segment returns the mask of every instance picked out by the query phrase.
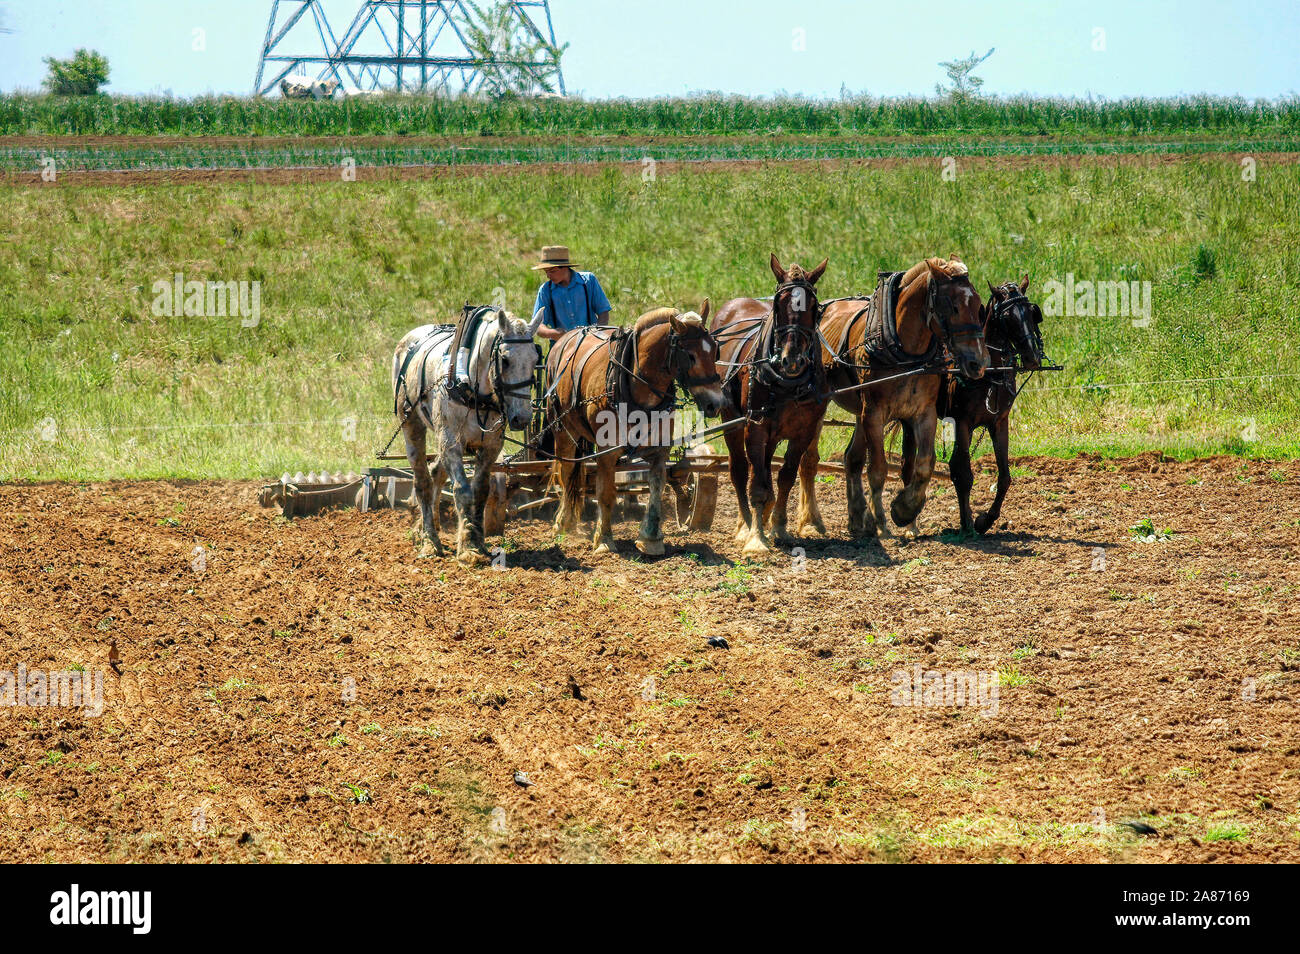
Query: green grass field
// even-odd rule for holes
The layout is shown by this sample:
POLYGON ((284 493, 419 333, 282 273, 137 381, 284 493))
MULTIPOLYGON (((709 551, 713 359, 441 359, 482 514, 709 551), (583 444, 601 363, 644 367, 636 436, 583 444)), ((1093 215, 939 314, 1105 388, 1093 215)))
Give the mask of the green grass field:
MULTIPOLYGON (((1294 420, 1300 408, 1295 292, 1300 285, 1300 165, 1260 163, 1256 181, 1246 183, 1233 156, 1155 163, 1080 161, 1037 165, 959 164, 955 182, 942 181, 937 160, 888 166, 782 166, 674 171, 644 183, 638 167, 459 176, 409 182, 6 189, 0 204, 0 479, 178 476, 260 477, 306 469, 360 469, 392 432, 387 391, 391 349, 402 333, 421 322, 451 319, 464 300, 489 301, 498 287, 518 313, 529 311, 538 277, 526 267, 543 242, 565 242, 600 276, 621 321, 657 304, 697 307, 702 298, 771 293, 768 252, 808 264, 829 255, 822 297, 868 292, 878 268, 906 267, 925 255, 960 253, 980 286, 1030 272, 1032 298, 1052 279, 1151 281, 1153 322, 1144 328, 1123 317, 1056 317, 1043 324, 1049 351, 1068 371, 1035 377, 1013 415, 1015 453, 1132 452, 1156 448, 1182 456, 1221 452, 1278 457, 1300 453, 1294 420), (261 322, 247 329, 238 318, 154 316, 152 285, 179 271, 188 279, 262 282, 261 322)), ((828 429, 825 453, 847 433, 828 429)))
POLYGON ((511 99, 501 101, 410 95, 314 102, 232 97, 167 98, 110 96, 76 97, 14 94, 0 96, 0 136, 47 134, 65 136, 115 135, 254 136, 552 135, 575 136, 788 134, 903 136, 1008 135, 1091 137, 1172 135, 1197 137, 1209 134, 1241 138, 1271 138, 1300 135, 1300 99, 1258 100, 1201 96, 1113 100, 1012 97, 963 100, 853 96, 827 102, 786 96, 771 99, 713 96, 641 100, 511 99))
POLYGON ((938 136, 898 141, 862 136, 827 138, 778 136, 770 137, 715 137, 698 141, 670 136, 652 143, 625 139, 579 139, 568 141, 523 139, 497 144, 490 139, 409 143, 358 136, 336 144, 291 140, 260 146, 256 140, 167 142, 113 139, 85 145, 81 140, 35 145, 0 145, 0 172, 36 172, 49 157, 61 172, 117 170, 340 168, 348 158, 359 167, 386 168, 438 165, 513 165, 517 164, 670 161, 797 160, 970 157, 1237 153, 1256 154, 1300 151, 1300 136, 1284 139, 1248 139, 1217 137, 1178 141, 1124 137, 1078 140, 1012 138, 978 139, 938 136))

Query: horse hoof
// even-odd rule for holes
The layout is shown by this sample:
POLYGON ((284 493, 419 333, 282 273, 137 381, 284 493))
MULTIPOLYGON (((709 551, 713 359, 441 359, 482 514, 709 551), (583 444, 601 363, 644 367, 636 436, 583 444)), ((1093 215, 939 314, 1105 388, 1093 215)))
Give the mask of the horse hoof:
POLYGON ((743 554, 747 556, 764 556, 771 554, 771 550, 760 534, 753 534, 743 548, 743 554))
POLYGON ((593 555, 606 555, 613 552, 613 547, 610 543, 602 541, 596 544, 593 550, 593 555))
POLYGON ((483 554, 474 550, 467 550, 459 552, 456 559, 462 564, 468 566, 482 566, 487 564, 490 560, 483 554))
POLYGON ((441 546, 427 541, 420 549, 417 554, 418 559, 440 558, 444 555, 441 546))
POLYGON ((650 556, 662 556, 665 552, 665 548, 662 540, 638 539, 636 542, 637 549, 643 554, 650 556))

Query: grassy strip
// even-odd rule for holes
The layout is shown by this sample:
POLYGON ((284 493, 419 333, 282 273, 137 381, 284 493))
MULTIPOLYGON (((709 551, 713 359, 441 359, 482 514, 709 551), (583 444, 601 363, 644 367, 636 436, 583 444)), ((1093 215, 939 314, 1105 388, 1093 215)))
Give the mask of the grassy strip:
MULTIPOLYGON (((523 176, 480 175, 409 182, 104 188, 66 186, 10 192, 0 210, 0 437, 0 478, 266 476, 295 470, 360 468, 391 431, 387 391, 391 349, 405 331, 421 322, 450 319, 463 301, 503 297, 519 314, 529 310, 538 280, 526 266, 542 243, 568 241, 582 265, 597 270, 621 321, 659 303, 696 307, 702 298, 771 293, 768 252, 805 262, 830 256, 824 297, 868 291, 878 268, 906 266, 927 254, 962 253, 980 284, 1030 273, 1035 299, 1048 279, 1151 281, 1153 322, 1138 328, 1128 317, 1049 317, 1043 326, 1051 354, 1069 370, 1032 381, 1013 414, 1017 453, 1169 451, 1183 456, 1224 451, 1275 457, 1300 454, 1294 421, 1300 412, 1294 294, 1300 278, 1300 166, 1261 164, 1253 183, 1230 160, 1205 158, 1155 166, 971 167, 946 183, 936 169, 845 167, 824 175, 788 166, 680 170, 644 182, 638 169, 609 167, 581 177, 554 168, 523 176), (189 280, 262 281, 262 322, 245 328, 239 318, 155 316, 152 286, 179 271, 189 280)), ((828 457, 848 436, 837 427, 824 438, 828 457)))
POLYGON ((585 162, 695 161, 966 157, 1220 153, 1267 153, 1300 151, 1299 138, 1260 140, 1145 141, 1139 140, 1063 142, 985 141, 942 139, 913 142, 858 140, 810 142, 782 138, 756 143, 716 141, 707 143, 671 142, 640 144, 608 144, 588 141, 518 145, 372 146, 362 140, 345 146, 315 147, 284 146, 255 148, 204 144, 151 147, 60 146, 56 147, 0 146, 0 171, 38 171, 48 156, 61 171, 306 168, 338 167, 349 157, 359 166, 382 167, 585 162))
POLYGON ((918 98, 851 97, 829 102, 792 97, 761 99, 716 96, 642 100, 521 99, 497 102, 430 96, 369 97, 322 102, 228 97, 202 97, 186 100, 152 97, 62 97, 16 94, 0 96, 0 135, 484 135, 705 135, 766 134, 1143 136, 1157 134, 1192 135, 1199 133, 1248 138, 1300 135, 1300 99, 1258 100, 1201 96, 1158 99, 1134 98, 1115 101, 1017 97, 958 101, 918 98))

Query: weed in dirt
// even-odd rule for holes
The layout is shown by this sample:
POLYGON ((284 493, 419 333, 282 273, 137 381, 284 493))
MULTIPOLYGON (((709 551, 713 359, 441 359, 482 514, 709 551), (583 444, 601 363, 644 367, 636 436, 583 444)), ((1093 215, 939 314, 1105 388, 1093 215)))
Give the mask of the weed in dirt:
POLYGON ((1129 528, 1132 539, 1139 542, 1149 543, 1170 541, 1175 533, 1169 528, 1158 528, 1150 517, 1145 517, 1129 528))
POLYGON ((1205 833, 1205 841, 1209 842, 1228 841, 1242 841, 1248 838, 1250 831, 1246 826, 1235 823, 1210 826, 1205 833))
POLYGON ((998 671, 998 684, 1010 688, 1014 688, 1031 682, 1031 677, 1021 672, 1017 666, 1006 666, 998 671))

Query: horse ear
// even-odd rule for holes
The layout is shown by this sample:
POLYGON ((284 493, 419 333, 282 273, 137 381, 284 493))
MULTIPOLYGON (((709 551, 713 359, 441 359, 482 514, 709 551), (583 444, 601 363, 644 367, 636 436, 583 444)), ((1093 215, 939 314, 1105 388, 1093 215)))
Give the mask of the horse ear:
POLYGON ((689 330, 687 325, 677 314, 670 317, 670 322, 674 332, 678 334, 685 334, 689 330))
POLYGON ((499 332, 504 336, 508 334, 510 329, 508 312, 503 308, 497 309, 497 319, 499 332))
POLYGON ((1027 290, 1029 283, 1029 277, 1028 273, 1025 273, 1019 285, 1019 286, 1023 294, 1027 290))
POLYGON ((527 325, 528 337, 535 337, 544 317, 545 309, 540 307, 534 315, 532 319, 527 325))
POLYGON ((781 265, 775 253, 771 252, 770 266, 773 273, 779 283, 784 283, 786 279, 786 271, 781 265))
POLYGON ((992 296, 996 298, 998 293, 996 288, 991 282, 986 279, 986 283, 992 296))
POLYGON ((808 278, 809 283, 815 285, 826 269, 828 265, 828 258, 824 258, 822 262, 809 273, 808 278))
POLYGON ((709 298, 705 298, 700 308, 699 313, 702 322, 707 320, 710 312, 711 302, 709 298))
POLYGON ((962 262, 962 259, 956 254, 954 253, 949 255, 949 262, 962 262))

